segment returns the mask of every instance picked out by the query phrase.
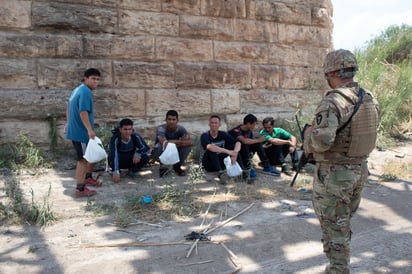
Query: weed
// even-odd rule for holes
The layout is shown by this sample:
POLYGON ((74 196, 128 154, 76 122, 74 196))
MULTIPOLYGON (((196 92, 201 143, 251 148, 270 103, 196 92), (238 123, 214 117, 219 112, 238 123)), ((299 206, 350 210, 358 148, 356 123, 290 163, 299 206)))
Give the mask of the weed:
POLYGON ((31 204, 30 209, 27 213, 27 221, 34 223, 42 227, 46 226, 56 221, 56 218, 54 213, 51 208, 51 203, 50 205, 49 201, 51 190, 51 185, 49 185, 49 188, 47 193, 43 198, 43 204, 40 204, 34 201, 34 192, 32 188, 31 191, 31 204))
POLYGON ((189 181, 192 185, 193 186, 197 183, 201 182, 205 177, 205 171, 202 165, 195 165, 192 163, 191 163, 189 168, 188 177, 189 181))

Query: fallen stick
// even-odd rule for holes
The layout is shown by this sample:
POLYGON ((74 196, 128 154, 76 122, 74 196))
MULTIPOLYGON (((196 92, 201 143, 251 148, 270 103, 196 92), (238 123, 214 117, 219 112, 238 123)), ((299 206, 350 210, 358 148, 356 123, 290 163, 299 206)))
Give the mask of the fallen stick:
POLYGON ((203 264, 210 263, 214 261, 212 260, 209 260, 205 261, 199 262, 184 264, 178 264, 175 266, 189 266, 203 264))
MULTIPOLYGON (((144 243, 138 242, 124 243, 104 244, 90 244, 80 245, 77 247, 84 248, 90 248, 111 247, 140 247, 157 246, 178 245, 188 245, 192 244, 191 242, 181 241, 177 242, 173 242, 157 243, 144 243)), ((201 243, 209 244, 210 243, 221 243, 217 241, 201 241, 201 243)), ((75 247, 77 246, 73 246, 71 247, 75 247)))
POLYGON ((219 224, 213 228, 205 232, 206 235, 212 232, 228 223, 242 214, 251 208, 255 203, 256 202, 253 202, 247 207, 241 211, 239 212, 235 215, 227 219, 220 224, 219 224))

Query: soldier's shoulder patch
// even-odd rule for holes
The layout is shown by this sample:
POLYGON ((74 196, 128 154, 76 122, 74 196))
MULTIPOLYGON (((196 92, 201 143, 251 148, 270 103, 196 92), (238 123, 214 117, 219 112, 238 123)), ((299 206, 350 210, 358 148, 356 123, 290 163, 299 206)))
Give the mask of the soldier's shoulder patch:
POLYGON ((317 114, 315 118, 315 128, 323 128, 328 126, 327 113, 328 112, 321 112, 317 114))

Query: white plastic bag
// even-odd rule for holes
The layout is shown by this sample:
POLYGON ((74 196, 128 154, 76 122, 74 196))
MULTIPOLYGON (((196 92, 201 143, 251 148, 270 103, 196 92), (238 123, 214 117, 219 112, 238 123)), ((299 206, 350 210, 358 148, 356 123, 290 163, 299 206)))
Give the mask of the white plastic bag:
POLYGON ((107 159, 107 154, 104 148, 101 140, 96 135, 94 139, 89 139, 84 156, 82 157, 84 158, 90 163, 96 163, 104 159, 107 159))
POLYGON ((242 170, 240 166, 236 160, 235 164, 231 164, 231 158, 230 156, 226 156, 228 157, 224 158, 224 163, 226 167, 226 171, 228 175, 228 176, 233 177, 238 176, 242 174, 242 170))
POLYGON ((177 149, 176 144, 167 142, 166 147, 163 152, 159 157, 160 162, 165 165, 173 165, 179 162, 180 161, 179 156, 178 150, 177 149))

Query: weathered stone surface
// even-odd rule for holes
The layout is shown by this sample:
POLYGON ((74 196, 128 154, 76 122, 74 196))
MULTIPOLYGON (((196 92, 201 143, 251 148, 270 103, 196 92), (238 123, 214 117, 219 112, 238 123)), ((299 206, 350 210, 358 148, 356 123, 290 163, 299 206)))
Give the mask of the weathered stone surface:
MULTIPOLYGON (((0 121, 0 143, 16 143, 19 139, 19 134, 27 134, 28 139, 32 142, 38 145, 43 145, 48 146, 50 143, 50 122, 45 120, 31 120, 26 121, 18 120, 11 121, 0 121)), ((58 135, 64 136, 64 132, 58 135)), ((59 143, 61 143, 61 139, 59 143)))
POLYGON ((207 63, 182 63, 180 62, 176 64, 176 81, 177 87, 186 88, 190 87, 205 88, 233 88, 246 89, 250 88, 250 74, 248 65, 238 64, 207 63))
POLYGON ((280 24, 278 29, 279 33, 279 41, 283 44, 303 45, 310 46, 327 48, 330 44, 330 40, 331 38, 329 29, 316 27, 306 26, 290 25, 280 24))
POLYGON ((279 88, 279 82, 280 76, 279 67, 274 65, 253 65, 252 68, 252 75, 251 80, 253 89, 264 89, 275 90, 279 88))
POLYGON ((147 116, 164 116, 169 109, 175 109, 186 116, 197 116, 209 114, 211 112, 210 91, 208 90, 182 90, 178 91, 174 90, 154 89, 156 90, 152 90, 146 94, 147 110, 147 116))
POLYGON ((112 86, 112 74, 111 63, 104 60, 83 60, 53 59, 40 59, 37 64, 38 72, 38 86, 41 88, 65 88, 71 90, 78 86, 83 78, 84 71, 89 68, 95 68, 99 70, 101 74, 101 78, 99 87, 108 87, 112 86))
POLYGON ((239 112, 240 108, 240 101, 239 90, 233 89, 216 89, 211 91, 212 101, 212 113, 222 114, 233 113, 239 112))
POLYGON ((223 40, 233 40, 234 36, 234 30, 233 21, 229 19, 223 18, 215 18, 192 16, 180 16, 180 36, 185 37, 199 38, 203 39, 205 38, 223 40))
POLYGON ((133 62, 114 62, 114 86, 120 88, 175 88, 175 82, 174 77, 175 71, 173 65, 169 63, 155 63, 133 62))
POLYGON ((185 39, 179 38, 161 37, 156 39, 156 58, 162 60, 190 61, 213 61, 213 44, 211 40, 207 40, 185 39))
POLYGON ((319 7, 313 7, 311 11, 312 23, 312 25, 324 27, 329 27, 332 23, 332 19, 331 21, 332 16, 328 13, 328 9, 327 8, 319 7))
MULTIPOLYGON (((115 0, 111 0, 117 2, 119 7, 122 8, 139 10, 152 11, 161 11, 162 0, 120 0, 122 1, 115 0)), ((98 0, 101 1, 103 0, 98 0)))
POLYGON ((326 53, 326 49, 321 49, 312 47, 302 46, 286 45, 270 44, 269 47, 269 63, 273 63, 282 66, 303 66, 322 67, 323 61, 326 53))
POLYGON ((277 23, 268 21, 245 20, 239 19, 234 22, 235 36, 235 40, 240 41, 248 41, 267 42, 272 43, 277 41, 277 37, 278 33, 277 28, 277 23))
POLYGON ((302 25, 311 25, 311 8, 309 3, 302 1, 271 1, 251 0, 247 2, 247 9, 249 12, 247 16, 248 18, 255 19, 273 21, 283 23, 288 23, 302 25))
POLYGON ((36 71, 35 60, 13 59, 0 59, 0 85, 1 89, 22 88, 37 88, 37 80, 36 71))
POLYGON ((82 53, 81 48, 82 48, 81 37, 73 35, 73 36, 56 35, 48 34, 39 34, 29 35, 0 33, 0 56, 7 57, 67 57, 76 58, 81 57, 82 53))
POLYGON ((0 27, 19 28, 24 29, 30 27, 31 18, 30 20, 31 12, 31 1, 18 1, 4 0, 0 0, 0 27))
POLYGON ((145 91, 142 89, 98 89, 94 94, 94 105, 96 114, 95 115, 97 118, 105 120, 112 119, 119 120, 123 118, 130 117, 140 117, 146 115, 146 104, 145 91))
POLYGON ((32 5, 32 25, 36 27, 45 27, 62 30, 67 29, 82 31, 110 33, 116 32, 117 18, 117 11, 104 8, 99 8, 92 6, 77 5, 56 3, 34 2, 32 5))
POLYGON ((101 35, 93 37, 89 36, 85 37, 84 42, 84 53, 85 57, 98 58, 122 59, 133 60, 152 60, 154 57, 154 38, 145 36, 135 37, 121 37, 110 35, 101 35))
POLYGON ((178 14, 182 14, 199 15, 200 13, 201 0, 163 0, 162 3, 162 10, 166 12, 174 13, 178 14))
POLYGON ((180 18, 176 15, 164 13, 146 12, 125 10, 119 11, 119 32, 125 34, 152 34, 157 35, 178 36, 179 28, 178 23, 180 18))
POLYGON ((280 88, 285 89, 312 89, 316 90, 317 89, 326 88, 325 83, 326 83, 323 72, 321 68, 287 67, 281 67, 281 73, 280 88))
POLYGON ((65 117, 66 104, 71 92, 67 90, 56 90, 22 89, 2 89, 0 92, 0 111, 0 116, 4 119, 16 119, 16 118, 24 120, 36 119, 45 119, 51 116, 60 117, 65 117))
POLYGON ((268 63, 268 47, 266 44, 258 43, 231 42, 222 42, 216 41, 214 44, 215 60, 221 62, 249 63, 268 63))
POLYGON ((205 16, 217 17, 240 18, 246 18, 246 10, 245 1, 233 0, 227 0, 223 1, 219 0, 202 0, 201 14, 205 16))
POLYGON ((303 109, 311 106, 316 107, 322 96, 321 92, 312 90, 282 90, 278 91, 264 90, 252 90, 248 91, 240 91, 241 109, 240 113, 252 113, 256 115, 260 113, 265 114, 258 117, 269 116, 277 117, 282 114, 287 117, 291 117, 299 109, 303 109))

